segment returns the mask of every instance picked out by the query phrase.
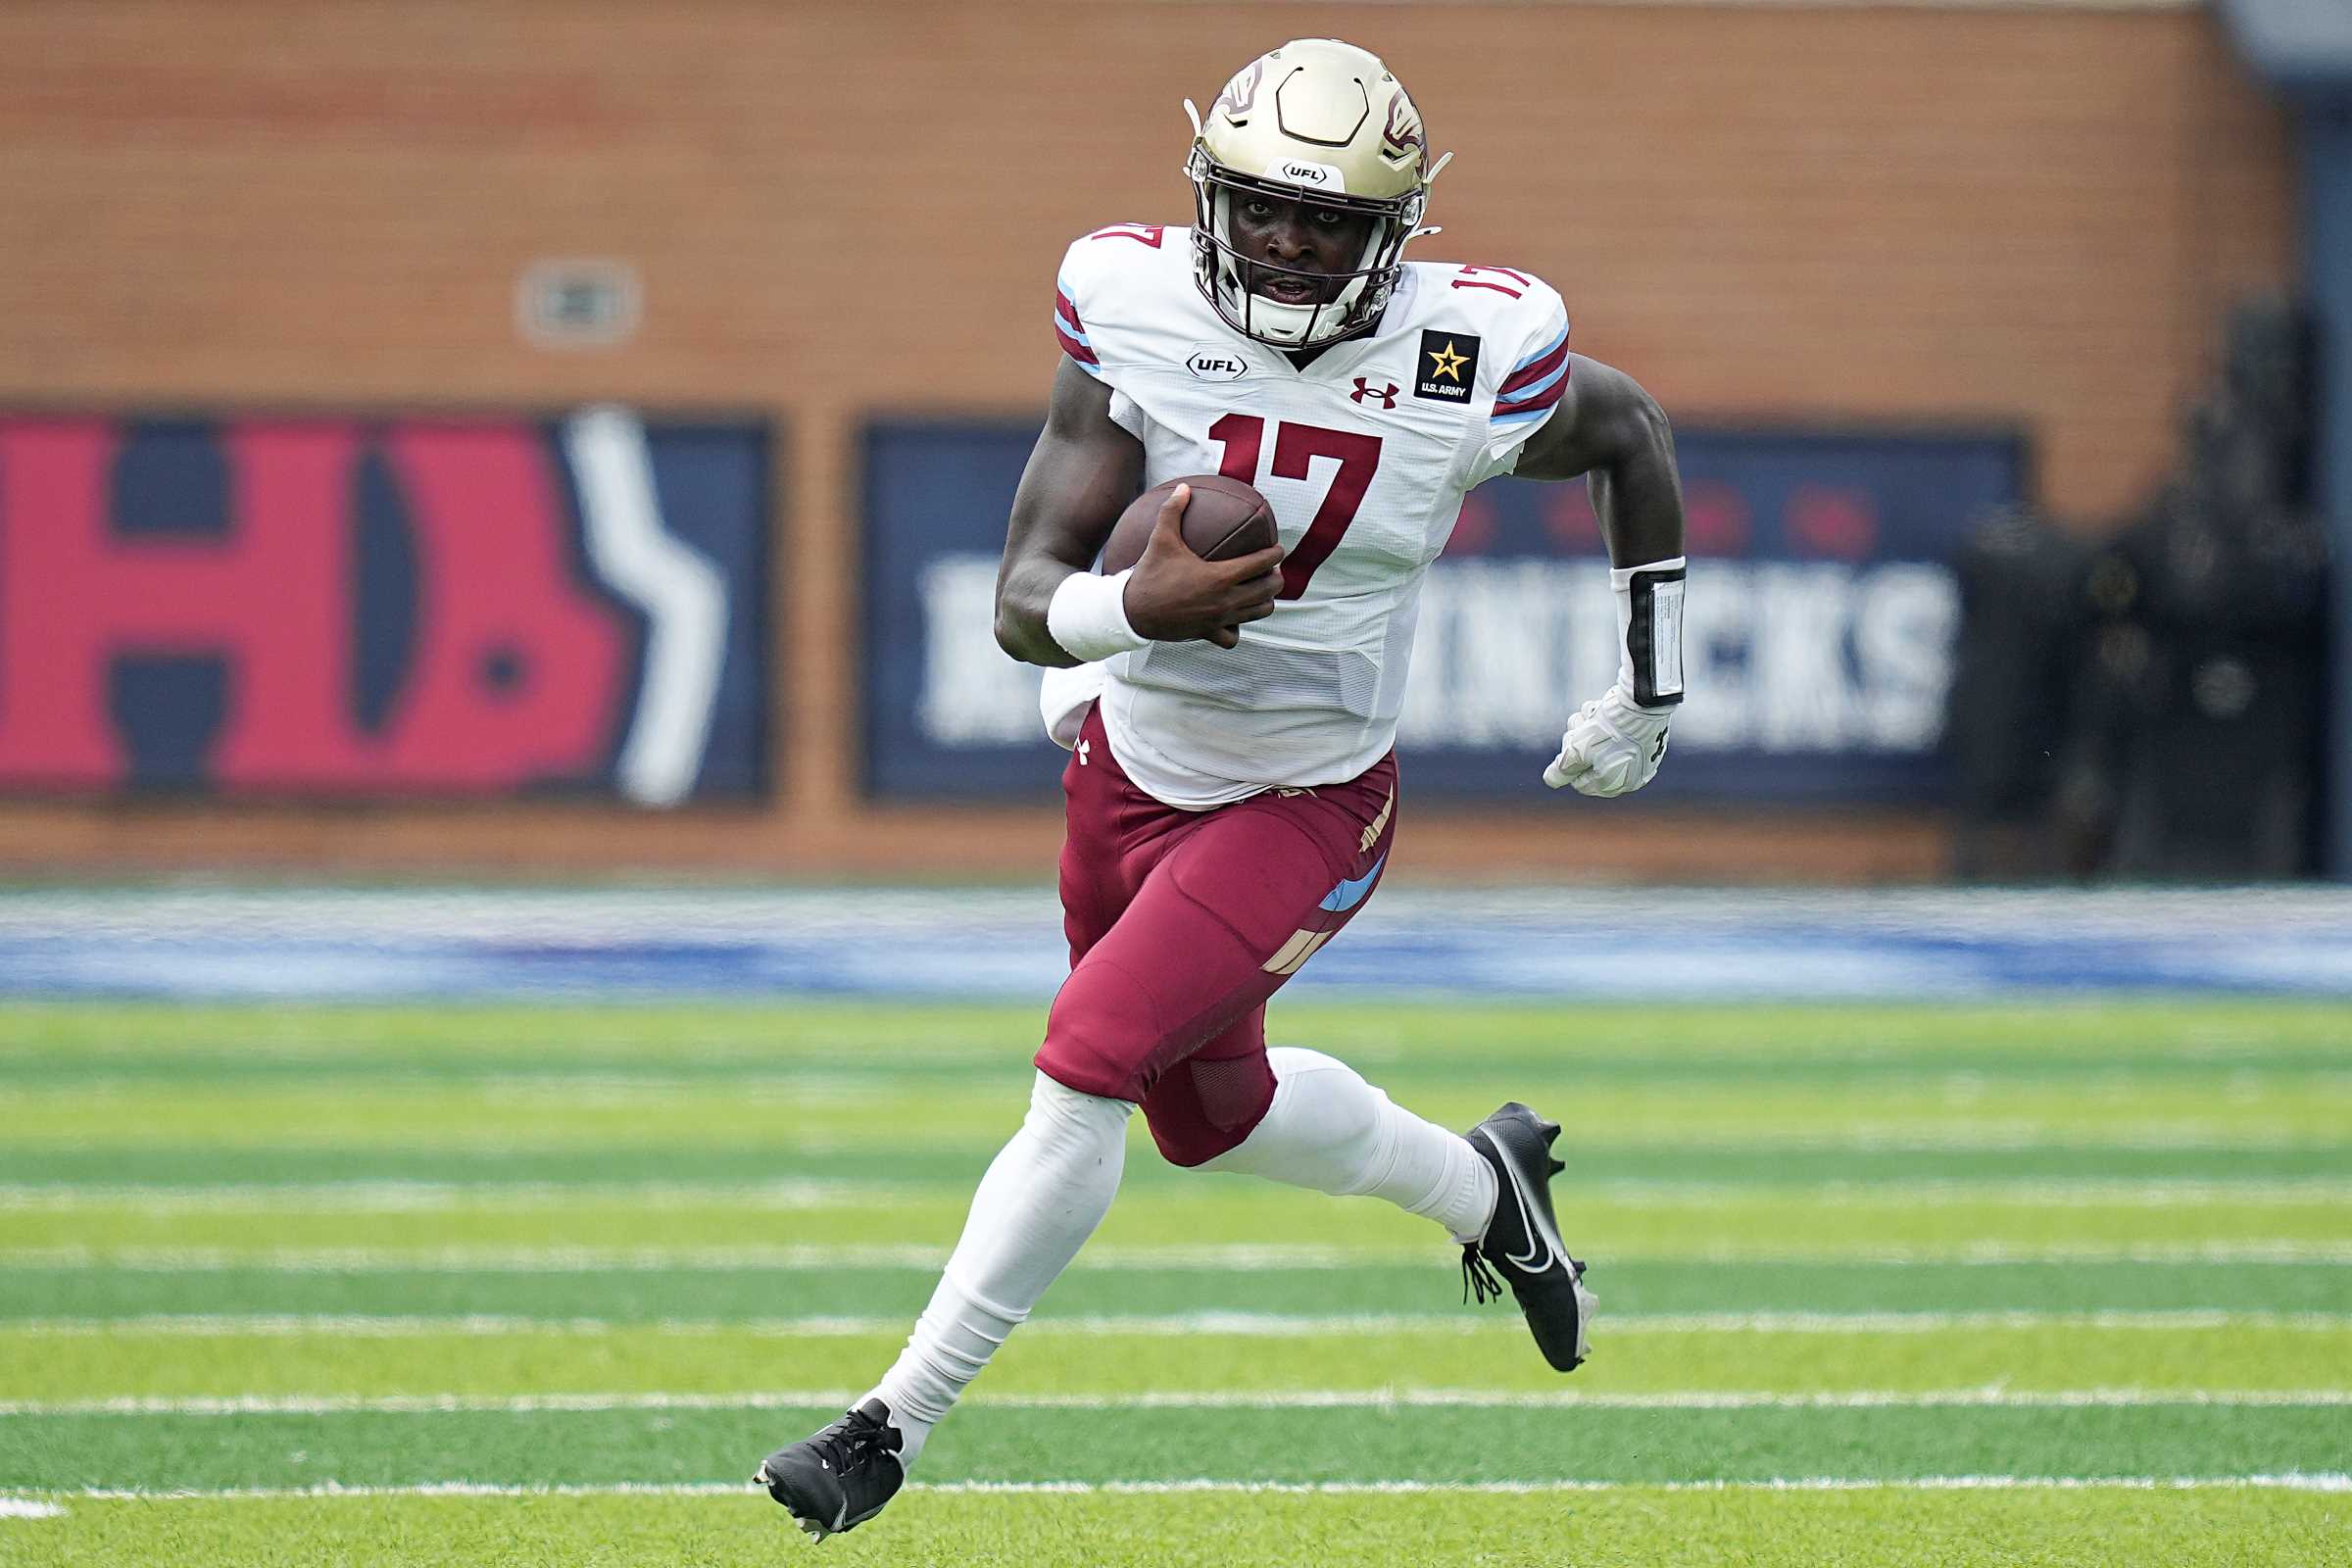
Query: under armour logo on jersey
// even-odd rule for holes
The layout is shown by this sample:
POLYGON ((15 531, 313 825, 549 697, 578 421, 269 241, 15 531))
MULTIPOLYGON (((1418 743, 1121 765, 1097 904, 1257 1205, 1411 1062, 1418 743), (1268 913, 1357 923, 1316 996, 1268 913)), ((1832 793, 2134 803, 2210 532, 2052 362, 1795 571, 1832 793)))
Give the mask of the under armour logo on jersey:
POLYGON ((1383 410, 1394 410, 1398 389, 1393 382, 1376 389, 1370 385, 1366 377, 1353 377, 1354 390, 1351 395, 1353 401, 1364 404, 1377 397, 1383 410))
POLYGON ((1078 763, 1082 766, 1088 765, 1090 761, 1091 740, 1080 739, 1075 747, 1075 751, 1078 763))

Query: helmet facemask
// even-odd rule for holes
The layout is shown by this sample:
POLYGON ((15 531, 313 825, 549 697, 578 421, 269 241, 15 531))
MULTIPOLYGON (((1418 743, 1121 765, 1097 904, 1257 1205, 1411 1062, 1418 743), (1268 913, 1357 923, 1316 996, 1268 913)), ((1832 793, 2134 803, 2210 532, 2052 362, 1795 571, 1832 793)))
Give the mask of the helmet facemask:
POLYGON ((1402 249, 1417 232, 1426 198, 1425 183, 1396 198, 1357 197, 1252 175, 1216 163, 1198 139, 1185 166, 1196 195, 1195 270, 1200 288, 1227 325, 1252 340, 1285 350, 1318 346, 1370 330, 1388 305, 1400 270, 1402 249), (1234 244, 1231 218, 1234 202, 1255 199, 1301 204, 1370 219, 1367 240, 1353 267, 1337 272, 1298 268, 1246 255, 1234 244), (1296 278, 1313 286, 1316 298, 1293 304, 1258 293, 1250 285, 1267 276, 1296 278))

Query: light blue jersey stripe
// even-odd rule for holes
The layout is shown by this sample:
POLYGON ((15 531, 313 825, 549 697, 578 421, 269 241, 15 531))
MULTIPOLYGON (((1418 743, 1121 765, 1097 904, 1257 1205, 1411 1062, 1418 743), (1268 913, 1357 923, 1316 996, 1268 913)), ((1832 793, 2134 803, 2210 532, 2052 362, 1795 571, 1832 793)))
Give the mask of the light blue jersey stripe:
POLYGON ((1568 372, 1568 363, 1564 360, 1551 373, 1541 380, 1503 394, 1498 401, 1509 402, 1520 402, 1540 395, 1559 382, 1568 372))
POLYGON ((1511 373, 1515 374, 1556 351, 1568 338, 1570 328, 1564 323, 1557 336, 1542 348, 1524 357, 1513 368, 1511 373))

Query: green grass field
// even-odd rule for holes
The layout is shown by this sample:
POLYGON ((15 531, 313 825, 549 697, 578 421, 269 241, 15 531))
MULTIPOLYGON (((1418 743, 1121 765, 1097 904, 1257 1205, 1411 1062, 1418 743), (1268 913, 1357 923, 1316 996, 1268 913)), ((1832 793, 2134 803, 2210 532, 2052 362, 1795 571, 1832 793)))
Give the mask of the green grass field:
POLYGON ((1276 1035, 1344 1055, 1408 1106, 1459 1126, 1517 1096, 1567 1122, 1562 1224, 1601 1298, 1591 1364, 1565 1380, 1544 1368, 1511 1306, 1463 1307, 1453 1253, 1427 1224, 1383 1207, 1164 1167, 1138 1126, 1125 1188, 1104 1229, 931 1445, 913 1486, 876 1522, 813 1549, 745 1478, 766 1450, 829 1418, 892 1358, 958 1228, 969 1187, 1022 1113, 1038 1009, 878 1006, 424 1008, 15 1006, 0 1010, 0 1564, 751 1564, 820 1551, 824 1563, 1196 1564, 2306 1564, 2352 1561, 2352 1014, 2342 1005, 2184 1002, 1923 1008, 1281 1007, 1276 1035))

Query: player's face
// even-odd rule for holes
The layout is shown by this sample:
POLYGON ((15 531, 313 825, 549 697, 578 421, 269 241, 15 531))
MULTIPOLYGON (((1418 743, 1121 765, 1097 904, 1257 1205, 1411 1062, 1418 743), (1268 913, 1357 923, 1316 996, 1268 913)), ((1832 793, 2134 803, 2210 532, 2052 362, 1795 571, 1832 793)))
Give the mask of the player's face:
MULTIPOLYGON (((1310 273, 1343 273, 1356 269, 1370 238, 1373 217, 1276 197, 1235 191, 1228 219, 1231 242, 1243 258, 1310 273)), ((1251 292, 1283 304, 1299 305, 1325 303, 1337 297, 1342 281, 1320 282, 1266 269, 1252 268, 1248 282, 1251 292)))

